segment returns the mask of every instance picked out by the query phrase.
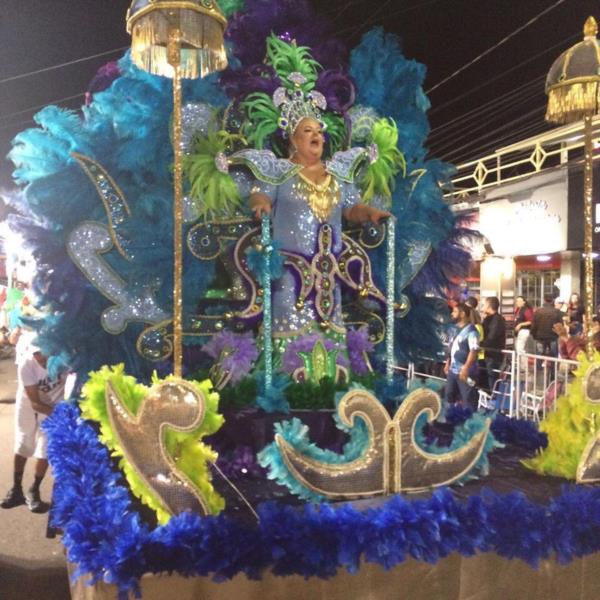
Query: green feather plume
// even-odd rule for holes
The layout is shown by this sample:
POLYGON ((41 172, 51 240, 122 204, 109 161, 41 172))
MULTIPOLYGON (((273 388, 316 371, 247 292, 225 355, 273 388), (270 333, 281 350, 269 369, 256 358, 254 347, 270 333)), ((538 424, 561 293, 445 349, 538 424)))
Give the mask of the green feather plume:
POLYGON ((339 150, 342 149, 345 144, 346 138, 346 129, 344 121, 342 117, 327 112, 322 114, 322 119, 326 126, 325 132, 328 139, 327 146, 328 144, 328 153, 332 155, 339 150))
POLYGON ((295 85, 287 79, 292 72, 299 72, 306 78, 306 82, 299 87, 305 92, 312 90, 317 80, 320 64, 310 56, 310 48, 303 46, 297 46, 295 42, 289 43, 284 41, 272 34, 267 40, 267 61, 274 69, 285 86, 292 89, 295 85))
MULTIPOLYGON (((274 135, 278 131, 280 112, 275 106, 271 97, 263 92, 256 92, 248 95, 241 104, 241 108, 245 111, 246 119, 241 131, 251 146, 260 149, 270 147, 279 157, 287 156, 287 145, 274 135)), ((273 35, 267 39, 267 51, 266 62, 273 67, 281 81, 283 86, 289 89, 295 89, 295 84, 287 79, 292 72, 299 72, 307 79, 300 87, 304 93, 311 91, 314 87, 318 77, 318 72, 321 67, 319 63, 310 57, 310 48, 286 42, 273 35)), ((346 130, 343 118, 325 111, 322 116, 329 139, 328 150, 331 155, 341 149, 345 142, 346 130)))
MULTIPOLYGON (((582 352, 579 358, 580 365, 575 372, 575 378, 568 388, 568 394, 559 398, 556 410, 549 413, 540 426, 540 430, 548 434, 548 446, 534 458, 523 461, 525 466, 543 475, 552 475, 575 480, 578 466, 585 448, 600 426, 600 405, 591 403, 585 399, 584 376, 592 364, 582 352)), ((596 351, 592 363, 600 363, 600 354, 596 351)))
MULTIPOLYGON (((116 457, 134 495, 156 512, 157 518, 160 524, 165 524, 171 516, 166 510, 162 502, 151 490, 137 473, 136 469, 126 459, 117 437, 111 426, 106 404, 105 392, 106 382, 110 381, 115 391, 123 403, 132 414, 136 415, 150 389, 124 373, 124 364, 111 367, 105 366, 98 371, 92 373, 83 388, 80 405, 83 418, 100 423, 99 440, 110 449, 112 456, 116 457)), ((213 434, 222 426, 224 419, 218 412, 219 395, 213 391, 210 379, 202 382, 189 381, 206 399, 206 409, 203 421, 194 431, 182 433, 167 429, 165 437, 165 445, 168 453, 177 463, 178 468, 202 493, 210 514, 216 514, 222 511, 225 505, 224 500, 213 488, 207 463, 216 461, 217 455, 211 448, 200 441, 204 436, 213 434)), ((175 378, 171 376, 164 380, 160 380, 155 375, 152 382, 155 385, 175 378)))
POLYGON ((217 4, 221 10, 224 16, 228 18, 235 13, 242 11, 245 7, 245 0, 218 0, 217 4))
POLYGON ((192 143, 192 151, 184 157, 183 163, 184 175, 190 187, 189 193, 196 206, 197 213, 205 218, 215 216, 224 217, 231 216, 242 209, 242 200, 238 188, 229 173, 223 173, 217 168, 216 159, 219 153, 225 154, 236 140, 243 139, 239 136, 233 135, 221 130, 216 132, 211 132, 206 136, 196 136, 192 143))
POLYGON ((378 147, 378 157, 376 161, 368 166, 360 182, 363 202, 369 203, 375 195, 380 195, 390 204, 396 176, 401 172, 406 177, 406 163, 404 155, 398 148, 398 128, 392 119, 381 118, 375 122, 371 131, 371 142, 378 147))
POLYGON ((247 119, 244 124, 242 131, 250 145, 258 149, 262 149, 266 146, 269 139, 278 129, 279 112, 273 103, 272 98, 262 92, 256 92, 249 95, 241 104, 242 109, 246 111, 247 119))

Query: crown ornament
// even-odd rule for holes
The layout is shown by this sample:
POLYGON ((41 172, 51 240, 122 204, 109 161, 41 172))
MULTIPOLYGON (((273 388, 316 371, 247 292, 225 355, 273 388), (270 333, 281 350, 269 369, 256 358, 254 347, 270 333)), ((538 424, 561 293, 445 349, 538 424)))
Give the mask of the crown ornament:
POLYGON ((307 82, 307 78, 301 73, 296 71, 291 73, 287 78, 293 86, 291 90, 283 86, 276 89, 272 97, 274 106, 279 109, 280 115, 277 126, 283 131, 285 137, 291 137, 299 124, 305 118, 311 118, 319 122, 323 130, 327 129, 321 113, 327 109, 327 101, 323 94, 315 90, 305 93, 301 87, 307 82))

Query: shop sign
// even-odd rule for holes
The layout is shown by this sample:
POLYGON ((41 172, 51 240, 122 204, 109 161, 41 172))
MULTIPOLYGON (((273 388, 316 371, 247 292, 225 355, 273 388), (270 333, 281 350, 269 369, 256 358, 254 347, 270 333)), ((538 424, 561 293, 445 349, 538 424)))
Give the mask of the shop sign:
POLYGON ((496 255, 509 257, 551 253, 567 250, 567 227, 568 211, 566 186, 562 183, 534 189, 527 199, 517 201, 506 198, 480 205, 480 230, 489 240, 496 255))

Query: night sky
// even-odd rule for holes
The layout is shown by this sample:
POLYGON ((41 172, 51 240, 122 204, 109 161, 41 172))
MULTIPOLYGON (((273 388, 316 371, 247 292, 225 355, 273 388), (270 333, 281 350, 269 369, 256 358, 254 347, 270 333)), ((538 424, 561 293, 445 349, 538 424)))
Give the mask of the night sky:
MULTIPOLYGON (((430 94, 432 134, 429 144, 431 154, 455 162, 479 156, 507 143, 544 130, 544 77, 553 61, 564 50, 581 39, 584 20, 592 13, 600 21, 600 3, 596 0, 566 0, 507 43, 430 94), (447 124, 471 112, 473 118, 447 124)), ((0 68, 0 185, 9 186, 12 166, 4 158, 16 133, 32 124, 31 117, 41 106, 83 93, 99 66, 123 54, 118 52, 59 69, 8 82, 2 80, 24 73, 128 46, 130 42, 124 22, 129 0, 2 0, 0 35, 2 54, 0 68)), ((405 55, 425 64, 428 69, 427 90, 553 4, 555 0, 346 0, 312 1, 321 18, 333 18, 338 25, 340 34, 351 45, 356 45, 364 33, 374 26, 381 25, 401 38, 405 55)), ((59 102, 64 107, 77 108, 83 103, 83 97, 59 102)))

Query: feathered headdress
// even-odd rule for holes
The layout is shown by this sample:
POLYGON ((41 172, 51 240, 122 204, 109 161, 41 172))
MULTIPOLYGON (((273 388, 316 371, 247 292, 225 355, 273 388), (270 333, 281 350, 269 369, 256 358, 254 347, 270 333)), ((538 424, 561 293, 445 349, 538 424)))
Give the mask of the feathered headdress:
MULTIPOLYGON (((317 90, 318 83, 326 72, 320 72, 321 66, 311 57, 309 48, 298 45, 294 42, 289 43, 271 34, 267 41, 267 53, 265 61, 267 68, 263 70, 261 81, 254 87, 262 91, 252 91, 239 100, 245 115, 242 133, 252 146, 259 148, 269 146, 277 153, 285 155, 285 146, 281 141, 292 134, 301 120, 306 117, 311 117, 320 122, 327 133, 330 151, 334 152, 342 148, 346 139, 346 131, 343 113, 351 104, 354 98, 354 88, 349 78, 339 75, 334 83, 339 87, 344 87, 345 104, 333 101, 328 108, 327 96, 332 94, 331 90, 317 90), (276 90, 271 94, 265 92, 264 79, 270 73, 276 85, 276 90), (344 86, 340 86, 340 79, 343 79, 344 86)), ((248 78, 246 83, 251 84, 254 78, 248 78)), ((323 81, 332 81, 330 76, 323 81)))

